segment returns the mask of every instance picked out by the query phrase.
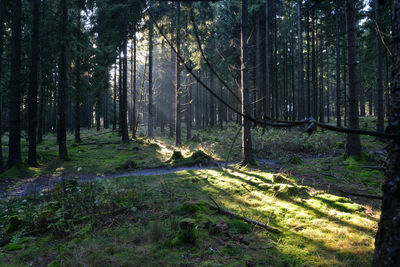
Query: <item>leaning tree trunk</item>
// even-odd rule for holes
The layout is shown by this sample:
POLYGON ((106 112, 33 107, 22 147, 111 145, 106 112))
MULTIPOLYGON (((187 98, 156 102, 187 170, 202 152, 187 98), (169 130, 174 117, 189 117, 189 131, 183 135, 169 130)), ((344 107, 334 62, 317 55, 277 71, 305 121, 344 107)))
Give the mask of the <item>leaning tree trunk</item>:
POLYGON ((377 129, 378 132, 383 132, 384 130, 384 113, 383 96, 382 73, 382 58, 381 39, 379 31, 381 26, 380 21, 380 13, 379 0, 375 0, 375 6, 376 40, 376 65, 377 77, 376 81, 377 85, 377 129))
POLYGON ((241 108, 241 112, 246 116, 242 116, 241 120, 242 126, 242 160, 244 164, 251 163, 253 162, 252 150, 251 133, 250 127, 251 123, 247 118, 250 114, 249 96, 248 79, 248 68, 247 70, 248 58, 247 51, 248 47, 247 43, 248 35, 248 9, 247 0, 241 0, 242 17, 241 20, 241 99, 242 103, 241 108))
MULTIPOLYGON (((355 4, 354 0, 346 0, 346 19, 347 41, 348 58, 349 90, 349 104, 348 124, 350 128, 357 129, 359 128, 358 99, 358 78, 356 56, 356 45, 355 22, 355 4)), ((356 134, 348 134, 347 136, 346 151, 347 156, 357 156, 361 154, 360 136, 356 134)))
POLYGON ((400 266, 400 4, 399 0, 394 0, 394 20, 392 32, 393 37, 394 65, 392 73, 392 97, 391 114, 389 118, 388 132, 397 136, 396 138, 392 140, 388 148, 387 168, 385 172, 386 178, 385 182, 382 188, 383 194, 381 213, 381 217, 375 243, 375 248, 373 266, 400 266))
POLYGON ((66 0, 61 0, 60 5, 62 13, 61 32, 60 53, 59 74, 60 76, 58 98, 58 115, 59 119, 58 126, 58 135, 59 155, 60 159, 67 159, 68 155, 67 153, 66 136, 66 101, 67 79, 67 61, 66 52, 67 46, 66 41, 67 30, 68 16, 68 12, 66 0))
POLYGON ((9 145, 8 166, 11 167, 21 162, 21 146, 20 139, 21 133, 20 120, 21 84, 20 86, 21 74, 21 15, 22 13, 21 0, 12 1, 12 14, 11 33, 12 31, 11 40, 11 72, 9 92, 9 97, 10 101, 9 108, 9 145))

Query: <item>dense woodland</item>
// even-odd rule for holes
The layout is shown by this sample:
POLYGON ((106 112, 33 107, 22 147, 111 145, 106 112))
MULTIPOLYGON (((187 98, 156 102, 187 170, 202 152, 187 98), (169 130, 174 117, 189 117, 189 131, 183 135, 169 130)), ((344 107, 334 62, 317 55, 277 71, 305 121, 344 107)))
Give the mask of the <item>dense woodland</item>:
MULTIPOLYGON (((6 188, 17 180, 79 173, 84 158, 98 160, 96 154, 115 152, 109 158, 118 157, 118 151, 134 146, 127 158, 118 158, 120 169, 106 164, 86 171, 86 175, 125 170, 181 165, 179 160, 196 159, 197 152, 208 159, 196 165, 241 162, 234 168, 248 168, 262 176, 269 172, 261 166, 265 159, 288 160, 287 175, 299 175, 298 185, 308 167, 292 167, 312 154, 313 164, 322 164, 320 174, 306 174, 313 177, 330 176, 337 180, 329 183, 323 190, 330 194, 330 183, 352 184, 353 196, 381 199, 371 204, 375 210, 374 225, 360 226, 372 229, 367 250, 349 249, 350 256, 339 255, 334 259, 307 262, 308 256, 292 256, 299 252, 287 251, 287 260, 275 261, 283 257, 273 251, 265 260, 256 254, 244 262, 230 262, 228 258, 213 260, 199 255, 196 263, 190 260, 172 263, 160 256, 159 264, 171 266, 303 266, 302 264, 356 266, 361 258, 374 266, 396 266, 400 264, 400 3, 397 1, 364 0, 215 0, 215 1, 162 1, 162 0, 0 0, 0 169, 6 188), (346 165, 343 181, 338 181, 336 169, 353 159, 359 171, 370 163, 371 151, 380 153, 386 148, 378 166, 369 166, 373 170, 356 173, 354 168, 346 165), (356 191, 356 180, 371 176, 377 177, 366 193, 356 191), (80 149, 93 149, 93 153, 80 159, 75 158, 80 149), (333 159, 331 175, 322 160, 333 159), (185 154, 202 146, 190 159, 185 154), (141 154, 144 145, 153 155, 141 154), (354 175, 354 181, 346 180, 346 175, 354 175), (313 138, 317 141, 306 148, 313 138), (218 139, 226 135, 229 140, 218 139), (370 241, 376 236, 375 245, 370 241)), ((44 217, 33 224, 26 223, 19 214, 3 214, 2 229, 9 234, 0 244, 21 246, 14 239, 53 231, 55 222, 49 219, 45 227, 42 225, 44 217)), ((73 209, 73 202, 87 201, 62 182, 55 196, 66 213, 57 219, 72 220, 62 227, 67 236, 76 230, 66 230, 71 224, 82 225, 75 220, 75 213, 84 217, 102 213, 94 207, 93 213, 81 214, 73 209), (73 191, 60 197, 61 192, 73 191)), ((102 266, 101 261, 84 261, 102 252, 99 250, 74 262, 57 256, 30 261, 33 265, 59 264, 53 266, 87 265, 102 266)), ((175 223, 182 228, 168 246, 172 246, 183 230, 186 238, 180 243, 193 246, 200 233, 193 233, 200 222, 188 220, 175 223)), ((19 249, 27 251, 29 246, 3 253, 4 264, 27 264, 17 256, 19 249)), ((219 212, 226 211, 224 216, 233 215, 219 206, 219 194, 205 197, 219 212)), ((247 223, 260 226, 268 232, 271 226, 241 215, 247 223)), ((223 233, 235 227, 216 222, 216 229, 223 233)), ((272 240, 281 240, 275 230, 285 231, 279 224, 273 225, 272 240)), ((8 211, 22 199, 11 198, 4 204, 8 211)), ((151 261, 131 262, 132 266, 151 266, 151 261)), ((109 261, 106 266, 127 266, 123 261, 109 261)), ((227 234, 236 244, 246 244, 234 234, 227 234)), ((102 207, 107 210, 122 205, 118 212, 127 207, 120 203, 102 207)), ((149 208, 150 204, 136 205, 134 211, 149 208)), ((201 203, 187 209, 204 209, 201 203)), ((93 232, 99 231, 91 218, 93 232)), ((119 195, 106 195, 117 200, 119 195)))

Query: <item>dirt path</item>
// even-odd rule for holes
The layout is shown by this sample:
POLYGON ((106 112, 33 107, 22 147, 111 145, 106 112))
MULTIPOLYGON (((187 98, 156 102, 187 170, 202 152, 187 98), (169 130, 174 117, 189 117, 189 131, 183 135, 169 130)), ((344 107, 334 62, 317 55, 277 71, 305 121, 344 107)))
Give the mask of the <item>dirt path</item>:
MULTIPOLYGON (((34 178, 29 178, 19 181, 16 185, 8 184, 4 184, 0 185, 0 199, 29 196, 30 195, 38 195, 53 189, 54 187, 64 179, 71 180, 75 180, 79 182, 87 182, 91 181, 102 180, 119 177, 138 176, 163 175, 183 171, 216 169, 224 167, 228 165, 236 164, 236 162, 229 163, 219 162, 213 163, 215 164, 204 166, 205 165, 170 167, 165 167, 146 169, 100 175, 92 174, 65 174, 59 175, 55 174, 51 176, 45 176, 34 178)), ((281 166, 277 161, 262 159, 258 159, 261 164, 275 166, 281 166)))

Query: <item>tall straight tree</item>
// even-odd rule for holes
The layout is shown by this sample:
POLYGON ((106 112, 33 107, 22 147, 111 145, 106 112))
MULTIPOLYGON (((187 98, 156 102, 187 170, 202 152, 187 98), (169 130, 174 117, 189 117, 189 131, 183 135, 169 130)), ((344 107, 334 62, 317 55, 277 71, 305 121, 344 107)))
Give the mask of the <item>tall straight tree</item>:
POLYGON ((127 80, 128 55, 127 50, 128 38, 127 25, 124 26, 124 27, 122 48, 123 52, 123 63, 122 70, 123 68, 122 75, 122 95, 121 93, 122 98, 120 102, 121 108, 121 112, 122 114, 120 115, 121 121, 121 128, 122 142, 124 143, 128 143, 129 141, 128 127, 127 120, 127 93, 128 89, 127 80))
POLYGON ((12 1, 12 7, 11 40, 11 73, 9 91, 9 144, 8 167, 11 167, 21 162, 21 140, 20 115, 21 87, 20 83, 21 79, 21 29, 22 7, 21 0, 12 1))
POLYGON ((60 0, 61 21, 60 38, 61 38, 60 43, 59 81, 58 104, 58 135, 59 155, 60 159, 64 160, 68 157, 66 141, 66 102, 67 80, 67 58, 66 54, 67 46, 67 34, 68 12, 67 4, 66 0, 60 0))
POLYGON ((148 102, 149 100, 148 107, 148 136, 149 138, 153 138, 153 87, 153 36, 153 23, 152 19, 149 19, 148 25, 149 29, 149 66, 148 87, 148 102))
MULTIPOLYGON (((180 72, 180 64, 178 56, 176 56, 175 59, 175 65, 176 85, 175 92, 176 97, 175 122, 175 142, 177 146, 181 146, 181 105, 180 72)), ((176 48, 179 54, 180 50, 180 30, 179 32, 180 26, 179 28, 180 22, 180 2, 177 3, 177 4, 176 29, 176 48)))
POLYGON ((117 128, 117 108, 116 104, 117 100, 117 64, 115 61, 114 70, 114 76, 113 93, 113 130, 114 132, 117 128))
POLYGON ((301 6, 302 0, 298 0, 298 19, 297 23, 298 23, 297 27, 298 31, 298 81, 297 100, 298 118, 303 120, 304 116, 304 102, 303 95, 304 97, 303 88, 303 41, 302 37, 301 18, 301 6))
POLYGON ((131 72, 133 68, 133 70, 131 79, 132 99, 132 115, 132 138, 134 139, 136 138, 136 134, 137 126, 136 128, 137 123, 136 110, 136 64, 136 38, 136 31, 133 36, 133 52, 131 66, 131 72))
POLYGON ((394 9, 392 33, 392 40, 394 56, 394 65, 392 73, 392 92, 391 97, 392 103, 387 132, 396 136, 390 143, 388 149, 387 165, 385 173, 386 179, 382 188, 383 193, 382 196, 381 216, 375 242, 375 249, 373 262, 373 266, 400 266, 400 175, 400 86, 400 4, 399 0, 394 0, 394 9))
POLYGON ((340 81, 341 83, 340 74, 340 27, 339 23, 340 19, 339 10, 339 0, 336 0, 335 5, 336 5, 335 10, 335 16, 336 38, 335 42, 336 48, 336 121, 337 127, 341 127, 342 126, 341 119, 341 92, 340 81))
POLYGON ((376 40, 376 69, 377 75, 376 73, 377 99, 377 123, 376 127, 378 132, 384 132, 384 109, 383 96, 382 73, 382 46, 380 32, 381 23, 380 22, 380 0, 375 0, 375 6, 376 40))
MULTIPOLYGON (((349 107, 348 122, 349 127, 355 129, 359 129, 358 98, 358 77, 356 55, 356 43, 355 20, 355 0, 346 0, 346 19, 347 41, 348 62, 349 86, 349 99, 348 103, 349 107)), ((361 154, 361 149, 360 136, 356 134, 347 134, 346 152, 347 156, 356 156, 361 154)))
POLYGON ((252 115, 250 113, 249 97, 248 76, 248 43, 247 45, 248 37, 248 9, 247 0, 241 0, 241 8, 242 12, 241 23, 241 89, 241 111, 245 116, 242 116, 241 120, 242 128, 242 160, 244 164, 251 163, 253 162, 252 148, 251 133, 251 123, 246 116, 252 115))
POLYGON ((81 88, 81 51, 80 44, 79 44, 82 38, 81 25, 81 13, 79 9, 77 16, 77 33, 76 31, 78 45, 77 46, 75 65, 75 75, 74 98, 74 116, 75 120, 74 122, 75 138, 75 142, 79 143, 82 142, 80 135, 80 124, 81 102, 81 96, 80 92, 81 88))
POLYGON ((270 60, 269 53, 270 49, 269 32, 269 0, 267 0, 266 4, 265 5, 265 81, 264 98, 265 98, 263 102, 264 104, 263 108, 264 112, 264 115, 269 117, 271 113, 270 112, 270 60))
POLYGON ((36 143, 37 129, 37 106, 38 84, 39 86, 38 79, 39 53, 39 36, 40 14, 40 0, 33 0, 33 25, 31 45, 31 59, 30 78, 30 82, 28 96, 28 137, 29 143, 28 160, 28 164, 33 165, 37 165, 36 143))
MULTIPOLYGON (((4 7, 3 9, 4 1, 0 0, 0 81, 2 77, 2 58, 4 46, 3 31, 4 33, 4 7)), ((3 108, 2 104, 3 100, 3 92, 1 88, 0 93, 0 172, 4 171, 3 170, 3 162, 2 143, 1 138, 3 133, 1 132, 3 131, 2 126, 2 116, 1 116, 3 108)))

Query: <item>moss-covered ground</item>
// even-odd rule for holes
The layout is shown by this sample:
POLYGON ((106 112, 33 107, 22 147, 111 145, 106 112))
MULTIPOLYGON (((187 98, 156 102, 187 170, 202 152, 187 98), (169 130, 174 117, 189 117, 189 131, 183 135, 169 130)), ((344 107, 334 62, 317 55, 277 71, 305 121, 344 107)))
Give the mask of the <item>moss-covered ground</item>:
MULTIPOLYGON (((253 129, 253 141, 256 157, 272 160, 278 164, 266 165, 260 160, 259 166, 247 167, 236 165, 210 170, 183 171, 166 175, 152 176, 124 177, 79 184, 66 180, 54 190, 39 196, 0 200, 0 266, 257 266, 368 266, 371 262, 379 214, 379 202, 346 194, 341 191, 378 195, 384 178, 382 171, 368 168, 384 166, 384 148, 386 144, 371 137, 362 137, 363 155, 357 158, 343 156, 346 135, 322 131, 318 131, 310 136, 297 130, 253 129), (219 212, 216 206, 255 220, 272 227, 271 231, 247 223, 240 217, 234 217, 219 212)), ((40 166, 34 168, 21 165, 19 169, 12 169, 2 174, 2 179, 10 179, 67 173, 119 173, 127 170, 212 163, 207 154, 218 160, 238 161, 240 154, 240 140, 238 139, 229 154, 232 141, 237 132, 237 126, 229 124, 223 129, 195 130, 193 138, 179 147, 173 145, 173 140, 158 132, 157 137, 150 140, 142 136, 124 146, 116 133, 103 133, 99 135, 94 131, 83 132, 83 144, 75 144, 69 135, 69 161, 60 161, 57 157, 57 146, 54 137, 49 136, 39 147, 40 166)), ((373 129, 374 117, 361 120, 361 127, 373 129)), ((22 151, 26 154, 26 143, 22 151)))

